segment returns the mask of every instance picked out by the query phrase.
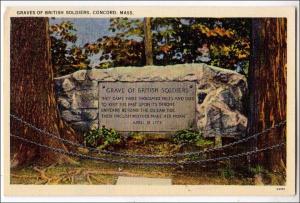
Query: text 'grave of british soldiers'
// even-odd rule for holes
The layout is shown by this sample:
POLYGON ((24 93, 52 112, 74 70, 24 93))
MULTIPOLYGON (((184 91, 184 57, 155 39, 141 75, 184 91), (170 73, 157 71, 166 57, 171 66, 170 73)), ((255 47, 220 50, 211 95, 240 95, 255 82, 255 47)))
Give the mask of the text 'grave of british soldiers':
POLYGON ((107 69, 101 69, 83 70, 55 79, 59 106, 62 118, 78 131, 83 133, 95 128, 103 126, 114 129, 120 132, 174 132, 179 130, 192 128, 201 131, 204 137, 219 136, 237 138, 244 134, 247 124, 247 119, 243 114, 243 106, 242 102, 247 89, 246 77, 233 71, 202 64, 180 64, 181 65, 133 67, 122 67, 107 69))

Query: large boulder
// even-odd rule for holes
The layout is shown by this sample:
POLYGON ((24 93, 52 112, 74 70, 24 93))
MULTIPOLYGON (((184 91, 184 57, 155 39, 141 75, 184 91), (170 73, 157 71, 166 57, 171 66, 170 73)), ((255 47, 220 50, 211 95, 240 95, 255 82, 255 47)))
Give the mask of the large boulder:
POLYGON ((243 105, 243 101, 247 91, 247 84, 245 76, 233 71, 215 67, 204 64, 177 64, 179 65, 157 66, 131 67, 123 67, 104 69, 81 70, 66 76, 55 78, 56 89, 59 106, 61 110, 63 118, 76 128, 87 130, 93 127, 97 126, 98 120, 97 110, 98 106, 98 82, 111 81, 122 81, 126 82, 149 81, 158 82, 171 81, 194 81, 196 84, 196 105, 195 109, 196 113, 195 123, 195 127, 201 131, 205 137, 211 137, 218 136, 238 138, 244 134, 247 126, 247 119, 243 113, 245 110, 243 105))

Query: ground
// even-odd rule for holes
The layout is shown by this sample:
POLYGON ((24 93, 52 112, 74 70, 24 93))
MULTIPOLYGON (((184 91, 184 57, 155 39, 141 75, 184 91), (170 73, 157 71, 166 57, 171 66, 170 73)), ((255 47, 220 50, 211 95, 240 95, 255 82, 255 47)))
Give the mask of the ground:
MULTIPOLYGON (((172 178, 172 185, 205 185, 209 184, 220 185, 260 185, 264 184, 269 185, 285 185, 285 174, 277 172, 268 172, 260 167, 252 168, 241 164, 242 168, 238 165, 242 161, 226 161, 215 163, 215 162, 208 165, 197 165, 182 167, 142 166, 138 166, 119 164, 112 164, 90 160, 78 160, 80 165, 63 165, 41 166, 31 165, 24 168, 15 169, 11 169, 11 183, 14 184, 116 184, 118 176, 150 177, 155 178, 172 178)), ((161 139, 154 140, 150 139, 146 140, 138 137, 135 139, 129 140, 126 145, 117 150, 127 153, 138 154, 166 154, 178 152, 178 145, 172 144, 167 140, 161 139)))

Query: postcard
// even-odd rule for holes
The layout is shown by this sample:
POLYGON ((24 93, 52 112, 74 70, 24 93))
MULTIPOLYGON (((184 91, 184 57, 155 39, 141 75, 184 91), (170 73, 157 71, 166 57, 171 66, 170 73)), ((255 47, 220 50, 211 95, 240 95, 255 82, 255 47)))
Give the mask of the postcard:
POLYGON ((295 52, 295 7, 104 7, 62 7, 10 7, 5 12, 4 49, 4 110, 3 115, 5 166, 4 182, 5 196, 42 196, 147 195, 262 195, 287 196, 295 194, 296 169, 295 52))

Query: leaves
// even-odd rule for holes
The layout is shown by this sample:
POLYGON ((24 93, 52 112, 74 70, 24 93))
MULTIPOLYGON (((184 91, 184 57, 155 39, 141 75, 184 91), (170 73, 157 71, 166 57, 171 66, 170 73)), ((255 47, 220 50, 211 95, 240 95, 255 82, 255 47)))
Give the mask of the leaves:
POLYGON ((193 26, 192 24, 192 29, 197 30, 203 34, 204 34, 208 37, 227 37, 229 38, 234 37, 234 31, 231 29, 227 29, 218 26, 211 29, 207 26, 203 24, 194 24, 193 26))
POLYGON ((93 129, 88 132, 84 134, 84 143, 92 147, 98 147, 99 149, 103 149, 108 147, 111 146, 119 144, 121 142, 121 138, 119 133, 118 133, 113 129, 109 129, 104 126, 101 127, 103 128, 93 129))
POLYGON ((166 45, 168 44, 161 46, 159 47, 160 51, 164 52, 166 54, 169 52, 172 47, 172 45, 166 45))
MULTIPOLYGON (((154 65, 162 65, 201 62, 237 71, 243 74, 248 72, 250 49, 250 19, 243 18, 151 18, 153 53, 154 65)), ((141 66, 145 65, 144 30, 143 18, 111 18, 109 30, 113 33, 109 36, 103 36, 94 42, 88 43, 82 47, 74 46, 77 39, 75 26, 68 21, 53 25, 50 28, 52 47, 53 64, 57 67, 56 75, 61 75, 70 73, 80 69, 89 68, 90 58, 96 55, 99 59, 95 68, 107 68, 121 66, 141 66)))
POLYGON ((52 63, 54 67, 54 73, 55 77, 71 73, 81 69, 86 69, 90 62, 87 54, 83 48, 74 45, 77 40, 77 37, 75 33, 76 30, 73 24, 69 21, 64 21, 59 24, 51 25, 49 29, 50 37, 51 41, 51 45, 52 63))
POLYGON ((101 40, 102 41, 98 40, 98 45, 99 49, 103 52, 99 59, 100 63, 98 68, 104 68, 114 66, 140 66, 144 65, 145 58, 144 53, 144 47, 143 42, 139 42, 132 39, 123 39, 119 37, 106 37, 101 40))
POLYGON ((200 132, 189 129, 183 129, 185 130, 180 130, 175 133, 172 138, 175 143, 180 144, 188 144, 186 143, 194 144, 201 139, 201 134, 200 132))

